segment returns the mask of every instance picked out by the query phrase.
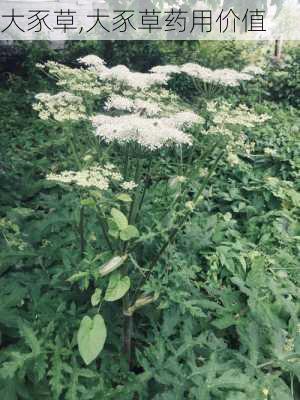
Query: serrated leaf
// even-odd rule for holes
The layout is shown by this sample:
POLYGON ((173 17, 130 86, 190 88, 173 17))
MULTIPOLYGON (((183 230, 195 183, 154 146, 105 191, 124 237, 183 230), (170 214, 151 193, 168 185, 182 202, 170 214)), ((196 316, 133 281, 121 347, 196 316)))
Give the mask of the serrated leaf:
POLYGON ((236 324, 237 322, 237 320, 233 316, 229 314, 230 315, 224 315, 224 316, 213 321, 212 324, 213 325, 217 328, 221 330, 229 328, 231 326, 236 324))
POLYGON ((111 215, 113 219, 113 220, 116 224, 118 226, 119 230, 123 230, 127 228, 128 226, 128 221, 126 216, 119 210, 115 208, 114 207, 111 211, 111 215))
POLYGON ((134 238, 135 238, 139 237, 139 233, 138 229, 134 226, 132 225, 128 225, 128 227, 120 232, 120 239, 123 241, 128 241, 134 238))
POLYGON ((77 337, 79 352, 86 365, 88 365, 95 360, 102 350, 106 339, 107 333, 105 323, 101 315, 97 314, 92 320, 88 315, 84 317, 81 322, 77 337))
POLYGON ((123 277, 122 278, 120 273, 115 273, 111 275, 107 289, 105 295, 105 300, 109 302, 117 301, 118 300, 122 298, 128 291, 130 287, 130 278, 127 276, 123 277))
POLYGON ((97 288, 94 293, 91 297, 91 302, 92 306, 96 306, 100 303, 101 299, 102 291, 101 289, 97 288))
POLYGON ((41 351, 40 344, 35 333, 32 328, 28 325, 24 323, 20 323, 20 332, 26 343, 30 348, 35 357, 41 353, 41 351))

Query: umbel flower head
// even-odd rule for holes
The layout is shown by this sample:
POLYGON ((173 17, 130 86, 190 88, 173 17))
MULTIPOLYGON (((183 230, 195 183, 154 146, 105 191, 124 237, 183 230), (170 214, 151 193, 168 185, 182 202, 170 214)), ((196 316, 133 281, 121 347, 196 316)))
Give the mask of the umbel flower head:
POLYGON ((241 152, 247 155, 251 154, 255 147, 255 143, 250 141, 247 135, 240 130, 252 128, 259 124, 261 124, 270 119, 270 116, 266 114, 262 114, 258 115, 246 106, 244 105, 233 106, 227 102, 218 103, 216 102, 207 102, 207 110, 211 115, 211 121, 212 123, 210 127, 204 134, 216 136, 223 140, 224 140, 224 147, 227 152, 227 159, 230 165, 235 165, 239 164, 240 160, 236 152, 241 152))
POLYGON ((261 124, 265 122, 271 118, 268 114, 261 114, 259 115, 255 113, 245 105, 240 105, 234 108, 229 103, 225 102, 219 104, 215 102, 209 102, 207 106, 208 111, 213 114, 213 121, 215 125, 221 128, 226 127, 239 126, 243 126, 247 128, 253 127, 257 124, 261 124))
POLYGON ((135 142, 139 144, 143 147, 149 150, 155 150, 164 146, 177 145, 192 145, 192 137, 183 131, 183 128, 191 125, 197 122, 201 122, 199 117, 195 114, 191 112, 181 112, 176 114, 172 117, 154 118, 147 118, 138 114, 125 115, 117 117, 113 117, 101 114, 92 118, 93 125, 96 129, 95 135, 109 143, 115 141, 122 143, 135 142))
POLYGON ((77 121, 82 119, 86 119, 86 109, 83 103, 83 99, 80 97, 68 92, 60 92, 54 95, 51 95, 47 93, 40 93, 34 97, 39 101, 33 106, 34 110, 38 111, 40 119, 48 119, 52 118, 59 122, 66 121, 77 121))
POLYGON ((105 69, 105 61, 99 57, 95 55, 89 55, 82 58, 79 58, 78 61, 79 63, 97 71, 101 71, 105 69))
POLYGON ((144 90, 156 85, 160 86, 166 84, 169 78, 166 73, 147 73, 133 72, 129 70, 126 66, 122 65, 118 65, 111 68, 106 67, 104 61, 100 58, 94 55, 89 55, 85 57, 78 59, 78 62, 86 66, 93 71, 96 71, 98 74, 98 78, 103 81, 113 81, 136 90, 144 90))
MULTIPOLYGON (((103 62, 100 58, 98 66, 92 67, 86 69, 80 68, 72 68, 68 66, 51 61, 44 64, 37 64, 37 67, 43 70, 47 70, 48 74, 49 74, 55 78, 57 86, 63 88, 68 91, 75 93, 96 95, 98 96, 104 93, 110 93, 111 89, 110 85, 106 83, 98 81, 98 71, 103 62)), ((87 56, 84 65, 88 65, 93 61, 89 58, 95 56, 87 56)))
POLYGON ((137 98, 138 99, 132 99, 124 96, 116 95, 112 95, 106 102, 104 109, 108 111, 114 110, 121 111, 137 113, 137 114, 151 116, 156 116, 160 114, 162 110, 158 104, 153 102, 137 98))
POLYGON ((153 72, 167 75, 176 74, 180 74, 182 73, 205 82, 217 85, 234 87, 239 86, 242 81, 249 81, 253 79, 254 75, 261 74, 264 72, 258 67, 250 66, 241 72, 231 69, 226 68, 224 69, 218 69, 214 70, 207 68, 195 63, 187 63, 180 66, 171 65, 159 66, 155 67, 150 70, 153 72))
POLYGON ((122 176, 117 169, 113 164, 108 164, 105 166, 96 166, 85 169, 81 171, 64 171, 58 174, 49 173, 46 177, 47 180, 67 184, 74 184, 81 187, 88 188, 96 188, 102 191, 108 190, 111 183, 117 184, 124 190, 131 190, 135 188, 136 184, 131 181, 124 181, 122 176))

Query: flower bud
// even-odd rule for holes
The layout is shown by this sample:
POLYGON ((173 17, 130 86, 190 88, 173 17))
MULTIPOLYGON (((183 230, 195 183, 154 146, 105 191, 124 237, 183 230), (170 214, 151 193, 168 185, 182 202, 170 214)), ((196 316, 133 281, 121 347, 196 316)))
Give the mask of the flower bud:
POLYGON ((124 315, 128 316, 132 316, 135 311, 145 306, 154 302, 158 299, 158 295, 153 295, 155 296, 145 296, 138 299, 136 301, 133 305, 126 310, 124 311, 124 315))
POLYGON ((193 201, 189 201, 185 203, 185 207, 191 211, 193 211, 195 207, 195 205, 193 201))

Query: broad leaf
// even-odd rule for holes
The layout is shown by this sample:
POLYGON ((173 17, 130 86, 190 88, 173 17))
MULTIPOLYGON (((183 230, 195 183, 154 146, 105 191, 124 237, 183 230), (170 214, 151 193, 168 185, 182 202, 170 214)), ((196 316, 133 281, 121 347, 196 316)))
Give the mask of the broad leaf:
POLYGON ((107 333, 105 323, 101 315, 97 314, 92 320, 88 315, 84 317, 81 322, 77 337, 79 350, 80 354, 84 361, 87 366, 92 362, 93 362, 102 350, 106 339, 107 333))
POLYGON ((129 225, 128 227, 120 232, 120 239, 123 241, 128 241, 134 238, 135 238, 139 237, 139 233, 138 229, 134 226, 133 225, 129 225))
POLYGON ((124 296, 128 291, 130 287, 130 278, 127 276, 123 277, 122 278, 120 273, 116 273, 111 275, 107 289, 105 295, 105 300, 109 302, 117 301, 118 300, 124 296))
POLYGON ((127 228, 128 224, 128 221, 126 216, 119 210, 115 208, 114 207, 111 211, 111 215, 113 219, 113 220, 116 224, 118 226, 119 230, 123 230, 127 228))

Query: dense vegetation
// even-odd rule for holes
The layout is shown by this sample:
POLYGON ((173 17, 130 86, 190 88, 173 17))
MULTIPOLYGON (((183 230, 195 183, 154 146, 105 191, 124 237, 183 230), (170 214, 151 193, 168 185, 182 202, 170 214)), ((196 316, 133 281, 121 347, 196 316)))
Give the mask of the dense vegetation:
MULTIPOLYGON (((195 62, 210 68, 234 67, 241 70, 250 62, 244 47, 228 43, 221 49, 215 44, 192 44, 134 43, 128 45, 87 43, 74 45, 60 54, 35 46, 24 48, 24 61, 16 73, 3 74, 0 92, 0 126, 1 142, 0 165, 0 282, 1 292, 0 315, 0 398, 7 400, 23 399, 76 400, 116 399, 284 400, 300 399, 300 322, 299 318, 300 202, 300 176, 299 47, 288 48, 281 63, 273 63, 263 46, 256 51, 254 61, 264 62, 265 75, 236 87, 210 91, 185 76, 172 75, 168 86, 179 107, 189 107, 203 118, 206 131, 213 122, 207 106, 208 99, 222 105, 225 99, 230 105, 229 116, 243 103, 258 115, 266 114, 272 118, 263 123, 241 128, 251 146, 251 153, 243 146, 234 149, 239 159, 218 156, 228 143, 213 136, 202 135, 203 125, 191 128, 190 133, 198 140, 193 150, 164 149, 152 157, 150 175, 147 162, 139 174, 147 191, 137 220, 130 217, 131 205, 137 196, 114 189, 102 196, 95 190, 84 190, 73 185, 59 185, 45 178, 51 173, 80 169, 70 143, 70 131, 74 138, 80 161, 89 168, 96 161, 112 162, 122 168, 121 148, 96 142, 91 126, 84 120, 72 126, 38 118, 32 107, 38 92, 57 93, 54 78, 35 67, 36 63, 52 59, 74 66, 78 57, 93 53, 106 59, 110 66, 122 63, 141 71, 152 67, 161 64, 195 62), (128 283, 125 278, 130 275, 133 292, 139 291, 146 304, 134 312, 130 360, 123 348, 124 320, 121 301, 107 301, 102 307, 101 293, 106 291, 109 275, 99 278, 99 268, 125 247, 130 249, 125 268, 121 289, 128 283), (78 350, 78 331, 84 317, 98 315, 100 305, 107 332, 106 343, 97 358, 78 350), (166 239, 168 245, 153 265, 150 278, 144 261, 155 259, 166 239), (191 178, 186 188, 180 178, 191 170, 191 178), (172 235, 178 217, 180 230, 172 235), (140 285, 140 276, 149 277, 145 284, 140 285), (109 226, 108 242, 103 217, 109 226), (134 229, 129 231, 125 213, 134 229)), ((130 160, 149 159, 133 151, 130 160)), ((90 104, 96 110, 103 106, 101 98, 90 104)), ((122 297, 112 291, 111 299, 122 297)), ((232 133, 240 135, 239 126, 232 133)))

